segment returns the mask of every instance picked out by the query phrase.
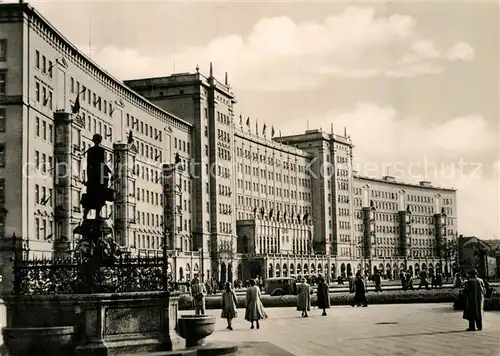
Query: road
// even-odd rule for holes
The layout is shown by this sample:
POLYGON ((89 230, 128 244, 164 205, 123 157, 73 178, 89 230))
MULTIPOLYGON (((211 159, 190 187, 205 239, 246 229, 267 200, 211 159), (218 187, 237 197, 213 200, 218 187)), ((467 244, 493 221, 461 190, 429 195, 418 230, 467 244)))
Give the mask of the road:
MULTIPOLYGON (((210 310, 206 313, 217 316, 216 333, 209 337, 207 341, 242 343, 241 356, 257 355, 262 356, 305 356, 332 355, 355 356, 372 355, 379 356, 412 355, 433 356, 437 355, 464 356, 496 356, 500 354, 500 312, 485 312, 484 331, 478 332, 466 332, 467 322, 462 319, 462 313, 453 311, 449 303, 443 304, 374 305, 367 308, 335 307, 328 310, 328 316, 322 317, 318 310, 313 310, 309 318, 301 318, 295 308, 277 308, 267 309, 269 318, 261 323, 261 330, 249 330, 249 323, 243 321, 244 310, 238 310, 239 317, 234 324, 234 331, 228 331, 224 320, 220 319, 220 310, 210 310)), ((188 311, 181 314, 193 313, 188 311)))

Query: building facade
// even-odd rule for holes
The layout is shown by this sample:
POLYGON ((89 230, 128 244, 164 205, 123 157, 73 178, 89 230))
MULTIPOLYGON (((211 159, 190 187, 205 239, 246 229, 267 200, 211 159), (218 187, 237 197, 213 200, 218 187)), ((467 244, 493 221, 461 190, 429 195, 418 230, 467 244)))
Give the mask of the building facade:
MULTIPOLYGON (((234 113, 236 98, 226 76, 222 82, 214 77, 211 64, 208 77, 198 71, 122 82, 114 78, 82 53, 28 4, 0 4, 0 238, 6 241, 15 234, 34 255, 51 255, 63 241, 73 246, 78 237, 74 229, 81 223, 80 196, 84 191, 86 152, 95 133, 101 134, 113 173, 114 203, 107 205, 102 213, 113 227, 116 240, 132 254, 158 254, 164 243, 168 244, 171 271, 177 280, 189 279, 195 273, 221 281, 250 278, 259 275, 265 277, 322 274, 332 277, 356 272, 370 273, 376 268, 394 277, 402 268, 414 270, 441 263, 439 246, 457 231, 455 190, 436 188, 426 181, 416 185, 397 182, 389 177, 382 179, 360 177, 352 170, 353 144, 348 136, 314 130, 293 136, 276 137, 274 129, 234 113)), ((9 263, 2 257, 2 269, 9 263)))

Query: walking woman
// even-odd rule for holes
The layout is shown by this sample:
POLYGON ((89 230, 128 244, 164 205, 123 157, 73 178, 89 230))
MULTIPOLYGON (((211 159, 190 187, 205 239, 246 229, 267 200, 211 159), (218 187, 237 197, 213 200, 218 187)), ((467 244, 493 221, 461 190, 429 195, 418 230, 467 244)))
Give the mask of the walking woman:
POLYGON ((234 291, 230 282, 226 282, 224 290, 222 294, 222 310, 221 317, 227 320, 227 330, 233 330, 232 325, 232 320, 237 317, 237 300, 236 295, 234 291))
POLYGON ((355 294, 352 303, 352 307, 362 305, 363 307, 367 307, 366 289, 366 285, 362 277, 361 276, 360 272, 356 272, 356 278, 354 282, 355 294))
POLYGON ((297 311, 301 311, 301 317, 308 317, 308 313, 311 309, 311 293, 309 283, 308 285, 303 277, 299 277, 299 282, 297 285, 297 296, 298 294, 297 303, 297 311))
POLYGON ((250 285, 247 290, 246 295, 246 308, 245 319, 251 323, 251 329, 254 329, 254 323, 256 324, 256 328, 259 329, 260 327, 259 320, 268 318, 265 312, 264 307, 261 301, 261 295, 260 288, 256 286, 256 282, 252 279, 249 283, 250 285))
POLYGON ((320 276, 318 280, 317 295, 317 305, 318 309, 323 309, 322 317, 323 316, 327 316, 326 309, 330 308, 329 287, 322 276, 320 276))

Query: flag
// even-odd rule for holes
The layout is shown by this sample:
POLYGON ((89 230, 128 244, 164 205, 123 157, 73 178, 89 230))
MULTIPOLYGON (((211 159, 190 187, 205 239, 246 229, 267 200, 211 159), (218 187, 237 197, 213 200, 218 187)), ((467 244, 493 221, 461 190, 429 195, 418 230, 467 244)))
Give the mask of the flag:
POLYGON ((246 124, 246 126, 250 127, 250 117, 247 117, 246 124))
POLYGON ((271 132, 271 137, 274 137, 275 133, 275 130, 273 126, 271 132))
POLYGON ((240 118, 239 123, 241 127, 242 125, 242 121, 243 119, 241 114, 240 113, 240 118))
POLYGON ((266 127, 267 129, 266 124, 264 124, 262 134, 265 135, 266 133, 266 127))
POLYGON ((79 97, 80 93, 79 93, 76 98, 75 103, 72 108, 72 114, 76 114, 79 113, 81 106, 80 107, 80 102, 79 97))
POLYGON ((258 135, 259 130, 258 129, 258 123, 256 120, 256 134, 258 135))

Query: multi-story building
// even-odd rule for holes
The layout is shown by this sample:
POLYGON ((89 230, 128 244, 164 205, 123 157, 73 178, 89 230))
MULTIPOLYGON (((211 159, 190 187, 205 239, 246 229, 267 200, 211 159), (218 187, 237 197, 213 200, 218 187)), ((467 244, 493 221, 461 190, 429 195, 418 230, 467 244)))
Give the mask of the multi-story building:
POLYGON ((375 267, 394 276, 402 268, 413 270, 441 263, 440 248, 445 238, 456 232, 456 194, 454 190, 436 188, 425 182, 415 185, 397 182, 389 177, 378 179, 359 177, 352 171, 353 145, 348 136, 313 130, 294 136, 276 137, 274 129, 234 114, 235 97, 227 78, 222 82, 214 77, 212 67, 207 77, 198 71, 122 82, 112 77, 73 45, 33 8, 26 4, 0 4, 0 235, 6 247, 14 234, 28 245, 31 254, 49 254, 79 239, 74 231, 83 219, 79 204, 85 178, 85 153, 95 132, 102 135, 113 177, 116 199, 101 212, 113 226, 116 241, 133 254, 160 253, 164 242, 168 243, 171 269, 176 279, 190 279, 194 272, 220 280, 247 279, 258 274, 264 277, 324 274, 330 277, 359 270, 366 273, 375 267))
MULTIPOLYGON (((22 240, 32 255, 46 254, 64 242, 73 242, 78 237, 72 232, 81 222, 80 198, 86 177, 86 165, 85 152, 91 145, 92 136, 97 133, 103 137, 102 145, 107 151, 108 165, 115 169, 113 180, 116 196, 115 204, 108 204, 101 213, 113 226, 118 242, 133 253, 160 253, 165 231, 162 222, 174 220, 176 235, 170 246, 179 251, 171 268, 181 274, 199 268, 199 255, 192 255, 190 241, 193 204, 191 181, 188 171, 180 169, 192 161, 192 125, 155 106, 106 72, 82 53, 33 8, 27 4, 0 4, 0 139, 0 237, 10 239, 13 235, 22 240), (175 163, 175 154, 179 155, 175 179, 180 188, 170 193, 175 195, 176 207, 169 216, 162 200, 168 201, 170 197, 164 195, 162 176, 163 165, 175 163), (128 137, 131 130, 133 143, 128 145, 128 137), (79 100, 79 111, 74 105, 79 100)), ((9 260, 2 259, 3 269, 7 266, 9 260)))

